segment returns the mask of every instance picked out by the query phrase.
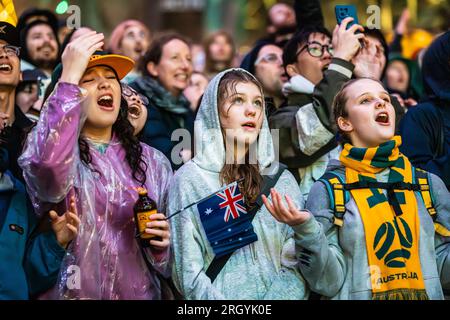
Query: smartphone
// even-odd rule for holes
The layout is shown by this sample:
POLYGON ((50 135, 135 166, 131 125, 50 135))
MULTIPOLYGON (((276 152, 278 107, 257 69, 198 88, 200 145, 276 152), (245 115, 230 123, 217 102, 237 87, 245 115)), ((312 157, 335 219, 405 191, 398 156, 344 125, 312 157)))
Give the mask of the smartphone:
POLYGON ((335 12, 337 23, 338 24, 340 25, 343 20, 348 17, 352 17, 353 19, 354 20, 349 23, 348 22, 347 29, 348 29, 355 24, 359 24, 358 21, 356 6, 354 5, 336 5, 335 8, 335 12))

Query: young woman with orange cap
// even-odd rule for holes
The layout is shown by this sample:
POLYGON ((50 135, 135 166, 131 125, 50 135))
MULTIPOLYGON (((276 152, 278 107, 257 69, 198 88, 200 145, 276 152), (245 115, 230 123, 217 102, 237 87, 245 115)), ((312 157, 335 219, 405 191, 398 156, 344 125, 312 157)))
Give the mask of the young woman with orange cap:
POLYGON ((149 241, 149 247, 143 249, 144 256, 135 238, 136 230, 133 215, 133 206, 138 198, 137 187, 145 186, 150 197, 156 202, 159 213, 164 211, 163 205, 168 183, 172 174, 170 163, 159 151, 138 142, 133 134, 134 130, 127 118, 127 105, 121 96, 120 80, 133 68, 134 62, 125 56, 105 54, 97 51, 103 46, 104 36, 95 32, 88 32, 67 46, 62 56, 62 64, 54 71, 51 87, 55 87, 46 101, 38 123, 29 136, 24 152, 19 161, 36 211, 41 214, 56 205, 65 207, 73 194, 76 198, 76 204, 81 220, 81 231, 69 247, 63 262, 56 286, 42 297, 56 299, 160 299, 159 281, 156 272, 166 273, 169 260, 169 227, 162 213, 152 215, 152 222, 147 224, 146 233, 160 237, 149 241), (153 265, 152 271, 148 269, 144 257, 153 265))

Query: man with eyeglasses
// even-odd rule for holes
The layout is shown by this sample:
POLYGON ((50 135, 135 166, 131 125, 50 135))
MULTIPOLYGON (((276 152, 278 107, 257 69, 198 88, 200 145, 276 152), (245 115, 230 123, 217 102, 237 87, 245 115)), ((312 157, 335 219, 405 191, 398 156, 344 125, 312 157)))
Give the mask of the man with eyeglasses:
POLYGON ((279 108, 284 101, 284 97, 282 93, 282 86, 287 80, 283 66, 282 56, 283 50, 276 44, 270 41, 258 43, 244 58, 240 67, 250 72, 258 79, 262 86, 264 93, 266 108, 266 114, 268 117, 279 108))
POLYGON ((0 52, 0 145, 7 151, 8 157, 0 157, 0 165, 8 168, 16 178, 23 181, 22 172, 17 163, 17 160, 22 150, 22 143, 26 137, 26 133, 33 123, 27 118, 16 104, 15 95, 17 86, 21 80, 20 63, 19 54, 20 56, 19 39, 17 29, 12 25, 7 22, 0 21, 0 52))
POLYGON ((307 197, 312 184, 323 175, 330 159, 338 158, 339 152, 335 138, 336 130, 332 119, 332 101, 342 85, 352 77, 354 66, 350 61, 356 55, 360 48, 360 39, 364 39, 363 27, 355 25, 347 30, 346 27, 352 18, 348 18, 334 29, 333 40, 329 31, 321 26, 307 26, 298 33, 286 44, 283 54, 283 65, 290 80, 283 86, 283 93, 287 98, 287 104, 278 109, 269 119, 270 129, 279 129, 279 142, 280 162, 285 163, 298 181, 303 195, 307 197))

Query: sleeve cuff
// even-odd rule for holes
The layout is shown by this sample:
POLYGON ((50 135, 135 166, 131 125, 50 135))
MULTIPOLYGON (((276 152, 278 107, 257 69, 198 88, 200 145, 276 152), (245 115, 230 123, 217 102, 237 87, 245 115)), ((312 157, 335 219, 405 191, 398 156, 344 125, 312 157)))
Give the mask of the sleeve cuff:
POLYGON ((46 246, 51 253, 56 257, 61 260, 66 252, 66 250, 61 246, 60 246, 56 239, 54 232, 50 231, 45 233, 44 232, 43 236, 45 240, 46 246))
POLYGON ((292 227, 294 231, 299 238, 302 238, 310 236, 315 234, 319 232, 321 227, 314 217, 312 213, 310 211, 310 216, 308 220, 305 222, 299 225, 295 226, 292 227))
POLYGON ((328 70, 332 70, 338 72, 343 75, 350 79, 352 76, 354 68, 354 66, 351 62, 338 58, 332 58, 331 64, 329 65, 328 70))

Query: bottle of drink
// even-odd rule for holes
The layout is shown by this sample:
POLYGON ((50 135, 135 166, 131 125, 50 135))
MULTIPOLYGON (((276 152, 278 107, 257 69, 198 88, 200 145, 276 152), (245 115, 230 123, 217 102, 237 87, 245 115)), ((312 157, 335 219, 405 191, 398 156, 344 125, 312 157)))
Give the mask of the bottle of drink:
POLYGON ((139 198, 136 203, 134 207, 134 215, 140 242, 143 247, 149 247, 150 245, 149 240, 153 238, 156 240, 161 240, 161 237, 156 236, 145 233, 145 229, 147 228, 146 224, 151 221, 149 218, 151 215, 157 213, 157 207, 155 201, 149 197, 146 188, 138 188, 139 198))

